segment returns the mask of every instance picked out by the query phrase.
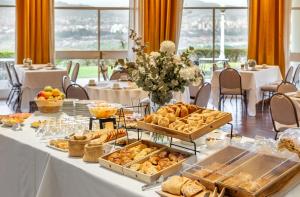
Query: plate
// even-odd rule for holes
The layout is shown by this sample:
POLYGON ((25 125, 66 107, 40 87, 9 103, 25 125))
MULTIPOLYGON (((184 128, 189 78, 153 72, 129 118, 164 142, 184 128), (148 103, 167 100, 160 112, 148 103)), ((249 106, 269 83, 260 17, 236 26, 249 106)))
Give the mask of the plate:
POLYGON ((47 144, 47 147, 60 151, 64 152, 68 152, 68 150, 59 148, 51 145, 49 144, 47 144))

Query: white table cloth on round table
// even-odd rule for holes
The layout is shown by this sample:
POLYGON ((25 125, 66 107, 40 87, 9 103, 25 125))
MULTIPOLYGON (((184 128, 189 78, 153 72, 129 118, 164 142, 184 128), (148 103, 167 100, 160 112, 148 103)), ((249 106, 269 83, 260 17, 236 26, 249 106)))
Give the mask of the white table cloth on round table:
POLYGON ((51 69, 47 68, 47 65, 33 65, 34 69, 35 70, 29 70, 28 68, 24 68, 23 65, 16 65, 16 70, 19 77, 20 81, 22 84, 22 97, 21 110, 24 111, 28 111, 29 109, 29 101, 32 101, 37 93, 46 86, 48 85, 52 86, 56 88, 62 89, 62 79, 64 75, 67 75, 67 71, 62 69, 57 68, 55 69, 51 69))
MULTIPOLYGON (((89 95, 90 99, 95 100, 104 100, 108 102, 117 103, 119 103, 123 105, 130 106, 135 105, 142 100, 148 97, 148 93, 139 88, 133 87, 133 83, 131 82, 104 81, 106 82, 99 82, 97 86, 86 86, 86 89, 89 95), (119 88, 112 88, 114 84, 119 84, 119 88)), ((190 96, 188 88, 186 88, 184 92, 184 93, 177 92, 175 93, 173 98, 177 101, 188 103, 190 102, 190 96)))
MULTIPOLYGON (((268 66, 268 67, 264 69, 260 68, 257 69, 257 71, 253 71, 239 70, 239 72, 241 76, 242 84, 242 88, 247 91, 248 101, 248 115, 251 116, 255 116, 256 114, 256 105, 262 98, 262 96, 260 88, 265 85, 278 81, 282 80, 282 78, 279 67, 277 66, 268 66)), ((218 70, 213 72, 212 81, 211 79, 212 89, 212 94, 211 92, 212 102, 213 106, 217 108, 218 107, 219 97, 219 77, 221 70, 218 70)))
MULTIPOLYGON (((154 192, 161 189, 158 187, 145 191, 140 190, 144 183, 119 174, 101 167, 97 164, 84 163, 82 159, 70 158, 67 153, 58 151, 47 147, 45 143, 40 141, 36 136, 35 130, 30 127, 30 122, 47 118, 36 113, 33 117, 29 118, 25 124, 23 131, 14 131, 8 128, 1 128, 0 137, 0 153, 1 157, 0 168, 0 186, 1 196, 6 197, 79 197, 85 196, 92 197, 106 196, 117 197, 133 197, 137 196, 150 197, 160 196, 154 192)), ((205 148, 197 155, 198 159, 204 159, 219 149, 210 150, 205 148)), ((285 195, 287 197, 295 197, 299 196, 300 187, 299 185, 285 195)))

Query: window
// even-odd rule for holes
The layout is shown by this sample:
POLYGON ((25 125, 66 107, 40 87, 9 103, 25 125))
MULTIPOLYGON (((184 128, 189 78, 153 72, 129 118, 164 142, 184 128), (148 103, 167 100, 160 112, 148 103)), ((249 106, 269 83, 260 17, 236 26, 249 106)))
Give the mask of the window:
POLYGON ((227 60, 232 67, 237 67, 242 62, 246 61, 247 54, 248 32, 248 15, 247 0, 236 1, 234 0, 204 0, 200 1, 196 0, 185 0, 182 19, 180 39, 179 42, 179 52, 189 46, 193 46, 196 50, 195 61, 200 65, 207 77, 209 77, 211 73, 212 63, 220 64, 227 60))
POLYGON ((14 61, 15 53, 15 0, 0 0, 0 98, 5 97, 8 88, 7 73, 4 64, 5 61, 9 61, 13 62, 14 61))
POLYGON ((84 1, 78 0, 55 0, 55 39, 56 63, 62 66, 66 66, 66 60, 73 60, 74 63, 79 62, 81 66, 78 78, 100 78, 98 70, 98 65, 102 63, 112 64, 110 59, 117 59, 127 57, 128 49, 129 8, 129 0, 88 0, 84 1), (86 73, 90 70, 89 74, 86 73))
POLYGON ((15 53, 15 1, 13 0, 0 0, 0 58, 13 58, 15 53))

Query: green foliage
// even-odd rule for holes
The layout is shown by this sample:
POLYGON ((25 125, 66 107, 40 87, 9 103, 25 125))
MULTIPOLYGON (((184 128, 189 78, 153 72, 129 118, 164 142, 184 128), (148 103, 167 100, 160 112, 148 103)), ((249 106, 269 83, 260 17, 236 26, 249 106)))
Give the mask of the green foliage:
MULTIPOLYGON (((225 48, 225 57, 229 59, 229 61, 234 62, 235 62, 239 61, 242 57, 246 57, 247 55, 247 49, 241 48, 225 48)), ((198 48, 194 50, 194 54, 195 54, 197 58, 202 58, 213 57, 213 52, 211 48, 198 48)), ((219 49, 215 49, 215 57, 217 57, 220 55, 220 51, 219 49)))
POLYGON ((15 53, 10 51, 0 51, 0 58, 14 58, 15 57, 15 53))

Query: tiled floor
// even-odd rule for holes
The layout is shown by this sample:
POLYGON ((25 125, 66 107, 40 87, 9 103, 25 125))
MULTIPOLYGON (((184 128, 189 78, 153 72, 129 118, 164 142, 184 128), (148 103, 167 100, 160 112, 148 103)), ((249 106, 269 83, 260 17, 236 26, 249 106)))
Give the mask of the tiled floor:
MULTIPOLYGON (((251 117, 246 115, 244 111, 242 111, 240 102, 238 100, 237 108, 236 105, 235 100, 229 101, 229 99, 225 102, 225 106, 224 111, 231 112, 233 117, 233 121, 234 131, 248 137, 254 137, 258 135, 260 136, 273 138, 272 137, 274 136, 274 132, 272 130, 272 125, 271 118, 269 112, 269 108, 265 106, 265 111, 264 109, 263 113, 259 104, 257 108, 257 113, 256 117, 251 117)), ((6 105, 4 100, 0 100, 0 114, 9 114, 13 112, 6 105)), ((229 130, 229 126, 225 126, 224 128, 225 130, 229 130)))

